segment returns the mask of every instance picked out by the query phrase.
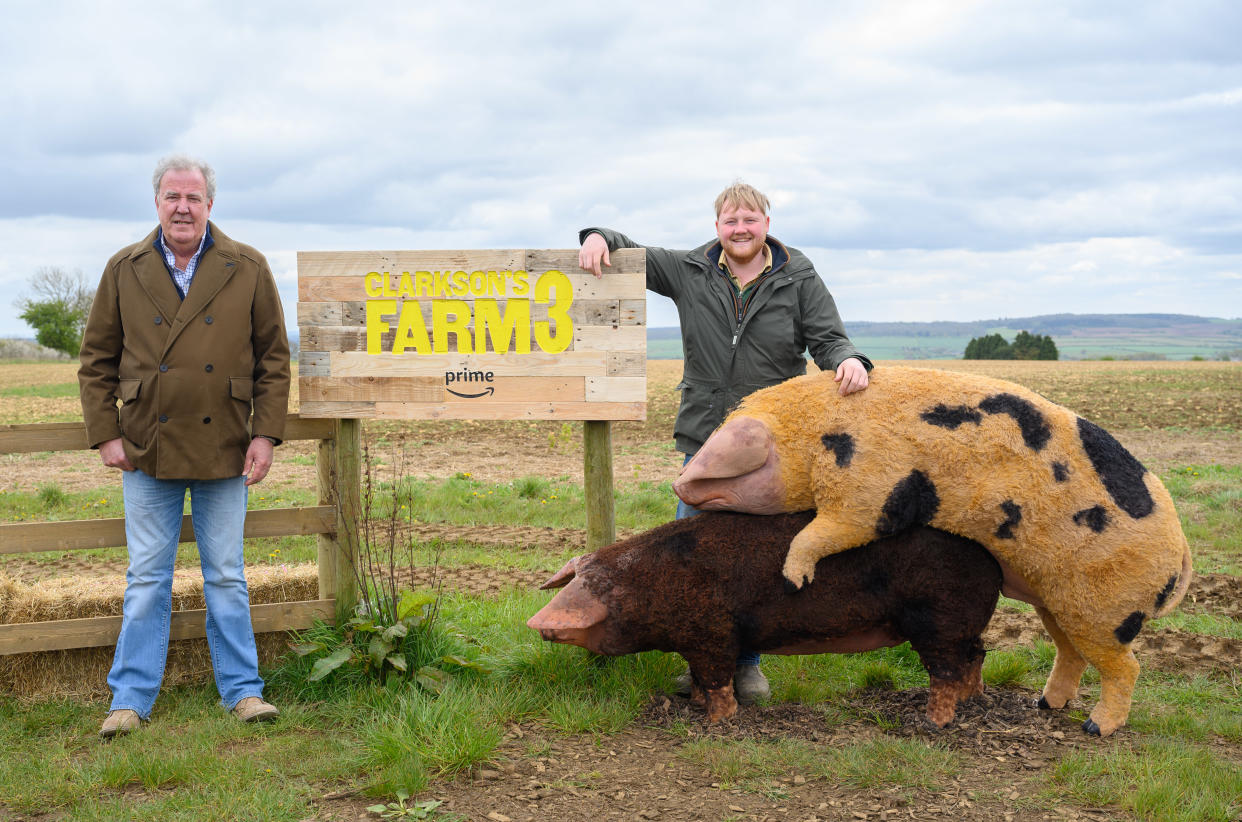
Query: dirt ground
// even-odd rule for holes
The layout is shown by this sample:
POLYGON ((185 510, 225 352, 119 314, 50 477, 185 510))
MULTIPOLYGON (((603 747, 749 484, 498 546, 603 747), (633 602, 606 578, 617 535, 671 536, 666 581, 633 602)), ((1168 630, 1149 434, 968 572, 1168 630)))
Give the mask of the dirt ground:
MULTIPOLYGON (((922 720, 926 688, 902 691, 868 690, 830 707, 851 719, 826 721, 821 706, 789 704, 744 708, 735 719, 711 726, 682 698, 656 693, 640 718, 618 735, 559 736, 530 723, 510 725, 493 764, 436 785, 428 795, 444 801, 443 808, 471 820, 568 822, 589 819, 662 820, 1013 820, 1104 820, 1133 818, 1118 810, 1050 804, 1042 795, 1058 761, 1070 750, 1128 749, 1141 739, 1126 727, 1105 741, 1085 736, 1080 729, 1082 700, 1071 703, 1078 713, 1038 711, 1035 691, 995 688, 959 708, 957 720, 943 732, 928 731, 922 720), (812 774, 789 773, 762 780, 727 783, 686 755, 687 742, 714 738, 730 740, 800 740, 824 752, 870 740, 929 739, 961 761, 956 776, 938 778, 936 790, 882 784, 866 787, 827 781, 812 774)), ((372 452, 384 460, 378 480, 400 463, 408 475, 437 478, 466 472, 486 483, 532 475, 582 481, 581 424, 445 422, 367 425, 372 452)), ((613 424, 614 478, 619 487, 672 479, 681 463, 668 435, 681 363, 649 362, 649 421, 613 424)), ((1139 424, 1108 427, 1153 472, 1190 464, 1242 465, 1242 436, 1218 427, 1151 430, 1139 424)), ((1143 671, 1195 672, 1237 683, 1242 664, 1242 641, 1167 629, 1147 630, 1134 643, 1143 671)), ((50 481, 69 492, 119 485, 119 474, 103 469, 91 451, 0 456, 0 490, 33 490, 50 481)), ((563 555, 585 543, 582 531, 500 526, 460 527, 424 522, 413 527, 420 539, 449 538, 563 555)), ((1197 578, 1181 608, 1186 611, 1242 619, 1242 578, 1212 573, 1197 578)), ((512 587, 536 588, 544 574, 468 566, 440 569, 445 587, 490 597, 512 587)), ((56 575, 124 574, 123 565, 67 555, 56 562, 9 560, 5 572, 29 584, 56 575)), ((286 487, 314 488, 314 443, 291 443, 278 449, 278 461, 264 487, 269 494, 286 487)), ((984 638, 989 650, 1029 645, 1045 635, 1034 613, 998 610, 984 638)), ((344 786, 325 786, 312 819, 340 821, 378 818, 364 810, 376 800, 356 795, 344 786)), ((1016 379, 1057 400, 1057 379, 1090 379, 1086 367, 1039 371, 1047 365, 1013 364, 997 376, 1016 379)), ((1242 752, 1236 745, 1208 740, 1220 758, 1242 765, 1242 752)), ((410 571, 411 584, 427 584, 427 570, 410 571)), ((1238 414, 1229 398, 1210 413, 1238 414)))

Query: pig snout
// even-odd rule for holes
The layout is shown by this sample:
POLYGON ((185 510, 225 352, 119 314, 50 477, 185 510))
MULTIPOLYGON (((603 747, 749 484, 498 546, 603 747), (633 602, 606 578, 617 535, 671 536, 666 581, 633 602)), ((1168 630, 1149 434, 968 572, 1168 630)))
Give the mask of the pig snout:
POLYGON ((774 441, 768 428, 762 421, 748 417, 740 417, 727 423, 713 433, 689 463, 684 466, 673 487, 676 494, 687 504, 703 510, 730 510, 759 514, 782 513, 785 494, 774 441))
POLYGON ((542 639, 546 641, 575 645, 599 652, 599 644, 608 615, 606 605, 588 592, 580 579, 575 578, 553 597, 551 601, 527 621, 528 627, 538 631, 542 639))

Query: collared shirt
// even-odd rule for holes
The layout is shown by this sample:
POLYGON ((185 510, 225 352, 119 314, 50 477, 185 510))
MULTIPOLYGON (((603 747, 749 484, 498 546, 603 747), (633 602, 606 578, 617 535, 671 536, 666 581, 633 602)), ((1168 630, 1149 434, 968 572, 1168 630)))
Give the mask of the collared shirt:
POLYGON ((765 242, 763 248, 765 266, 758 276, 743 287, 736 276, 728 266, 726 256, 722 251, 719 261, 718 266, 729 276, 730 280, 739 296, 743 295, 749 288, 755 284, 762 275, 768 273, 773 268, 773 258, 771 247, 765 242))
POLYGON ((192 283, 193 277, 204 249, 209 246, 210 227, 207 226, 196 251, 183 270, 177 267, 175 254, 165 243, 162 227, 158 237, 159 245, 170 273, 182 299, 184 299, 192 283))

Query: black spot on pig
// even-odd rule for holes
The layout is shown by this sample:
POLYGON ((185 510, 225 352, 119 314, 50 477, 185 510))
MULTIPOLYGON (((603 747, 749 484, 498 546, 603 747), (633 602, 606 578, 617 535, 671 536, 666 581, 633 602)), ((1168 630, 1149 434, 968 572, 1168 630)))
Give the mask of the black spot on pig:
MULTIPOLYGON (((915 599, 905 602, 895 622, 898 631, 903 635, 910 638, 912 643, 933 644, 937 642, 937 619, 930 602, 920 599, 915 599)), ((933 675, 940 675, 940 671, 932 671, 933 675)))
POLYGON ((921 414, 921 418, 930 424, 954 430, 964 423, 969 422, 978 424, 982 421, 982 416, 979 411, 966 405, 950 406, 939 404, 933 408, 921 414))
POLYGON ((988 397, 979 405, 980 409, 989 414, 1006 414, 1013 418, 1018 425, 1026 446, 1036 451, 1041 450, 1051 437, 1051 431, 1043 415, 1032 403, 1013 394, 1003 393, 988 397))
POLYGON ((1132 518, 1142 518, 1154 511, 1154 503, 1143 480, 1146 468, 1132 455, 1108 432, 1083 418, 1078 418, 1077 422, 1079 434, 1085 451, 1106 489, 1116 504, 1132 518))
POLYGON ((1082 510, 1074 514, 1073 521, 1079 525, 1084 525, 1097 533, 1101 532, 1109 525, 1109 518, 1106 509, 1099 505, 1090 508, 1082 510))
POLYGON ((669 553, 677 557, 685 557, 694 553, 698 546, 698 542, 695 532, 691 531, 683 531, 672 536, 664 545, 665 550, 669 553))
POLYGON ((842 432, 841 434, 826 434, 822 436, 821 440, 827 452, 834 453, 837 467, 847 467, 851 462, 855 448, 853 436, 842 432))
POLYGON ((1022 518, 1021 506, 1011 500, 1007 500, 1001 504, 1002 511, 1006 516, 1006 520, 1000 524, 995 533, 996 537, 1004 539, 1013 539, 1015 536, 1013 532, 1013 527, 1019 524, 1022 518))
POLYGON ((1068 480, 1069 476, 1069 471, 1068 466, 1063 463, 1058 461, 1052 463, 1052 471, 1055 481, 1060 482, 1064 482, 1068 480))
POLYGON ((875 596, 881 596, 886 595, 890 586, 890 580, 887 570, 883 568, 875 568, 863 577, 861 587, 868 595, 875 596))
POLYGON ((1128 644, 1137 636, 1142 627, 1146 615, 1142 612, 1137 611, 1130 614, 1114 631, 1114 635, 1121 644, 1128 644))
POLYGON ((1163 606, 1169 596, 1172 592, 1179 578, 1177 574, 1169 578, 1169 579, 1164 587, 1157 596, 1155 604, 1155 610, 1159 611, 1163 606))
POLYGON ((883 506, 876 528, 877 534, 884 536, 893 535, 911 527, 929 524, 938 510, 940 501, 934 485, 923 472, 915 470, 896 484, 883 506))

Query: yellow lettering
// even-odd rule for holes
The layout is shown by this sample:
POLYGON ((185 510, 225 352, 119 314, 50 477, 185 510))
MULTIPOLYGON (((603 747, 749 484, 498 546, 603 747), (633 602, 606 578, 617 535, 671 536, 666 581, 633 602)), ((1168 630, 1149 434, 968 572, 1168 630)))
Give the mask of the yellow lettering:
POLYGON ((469 295, 476 297, 487 296, 487 290, 488 284, 486 271, 476 270, 470 273, 469 278, 469 295))
POLYGON ((573 295, 572 286, 568 277, 558 270, 549 270, 539 277, 535 284, 535 301, 539 303, 548 302, 551 296, 550 292, 555 288, 555 302, 547 308, 549 321, 534 322, 534 332, 536 343, 541 350, 550 353, 558 353, 567 349, 573 340, 573 326, 568 311, 572 303, 573 295))
POLYGON ((476 348, 480 353, 486 351, 486 338, 490 336, 493 352, 499 354, 508 353, 516 337, 515 354, 530 354, 530 304, 528 300, 513 299, 505 302, 503 312, 499 302, 494 299, 480 299, 475 301, 476 348))
POLYGON ((448 270, 435 272, 437 285, 436 292, 436 297, 450 298, 454 296, 451 282, 452 272, 448 270))
POLYGON ((393 342, 392 353, 397 354, 404 353, 406 348, 413 347, 418 354, 430 354, 431 347, 421 310, 421 303, 414 301, 407 301, 402 304, 397 332, 393 342))
POLYGON ((384 316, 395 314, 397 310, 397 304, 395 300, 367 300, 366 305, 367 354, 381 354, 381 337, 390 327, 389 323, 384 320, 384 316))
POLYGON ((468 295, 468 280, 469 276, 466 271, 459 270, 454 272, 451 278, 452 288, 450 296, 459 297, 468 295))
POLYGON ((394 296, 405 299, 411 299, 415 296, 413 290, 413 283, 409 272, 402 272, 398 280, 394 296))
POLYGON ((368 272, 364 277, 364 291, 367 297, 380 297, 382 291, 384 278, 382 274, 378 272, 368 272))
POLYGON ((435 353, 445 353, 449 351, 447 337, 451 333, 456 335, 457 352, 466 354, 473 353, 471 336, 469 331, 470 309, 469 304, 462 300, 438 300, 432 302, 433 318, 433 349, 435 353))
POLYGON ((499 272, 490 270, 487 272, 489 293, 496 296, 505 296, 506 292, 506 277, 511 273, 508 271, 501 271, 499 272))
POLYGON ((525 297, 529 295, 529 285, 527 277, 527 272, 523 270, 516 270, 512 272, 512 276, 514 287, 514 296, 521 297, 525 297))
POLYGON ((433 284, 433 278, 431 272, 423 270, 415 272, 415 297, 427 297, 432 296, 433 284))

